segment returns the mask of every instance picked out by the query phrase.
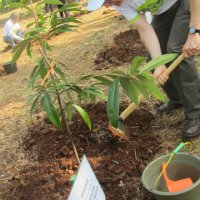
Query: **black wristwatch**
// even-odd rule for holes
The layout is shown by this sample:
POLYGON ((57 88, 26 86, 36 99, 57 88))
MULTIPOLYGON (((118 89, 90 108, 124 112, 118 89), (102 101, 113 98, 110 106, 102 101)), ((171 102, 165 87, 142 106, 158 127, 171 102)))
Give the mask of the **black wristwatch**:
POLYGON ((200 29, 197 29, 193 27, 190 27, 189 29, 189 33, 193 34, 198 33, 200 34, 200 29))

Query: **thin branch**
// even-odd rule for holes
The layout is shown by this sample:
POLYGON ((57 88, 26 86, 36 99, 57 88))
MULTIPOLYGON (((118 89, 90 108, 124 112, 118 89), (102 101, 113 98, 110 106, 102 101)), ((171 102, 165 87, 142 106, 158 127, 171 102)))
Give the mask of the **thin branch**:
MULTIPOLYGON (((58 100, 59 108, 60 106, 61 118, 63 119, 64 125, 63 123, 64 127, 63 127, 66 131, 67 129, 68 135, 69 133, 69 138, 73 148, 73 150, 75 154, 77 162, 80 164, 80 160, 78 154, 77 149, 73 140, 71 131, 70 130, 68 122, 66 118, 66 117, 62 104, 59 92, 56 89, 56 95, 58 100)), ((51 64, 46 55, 43 49, 41 48, 39 48, 39 50, 43 57, 45 61, 49 68, 49 72, 51 68, 51 64)), ((52 79, 53 79, 53 75, 50 73, 52 79)))

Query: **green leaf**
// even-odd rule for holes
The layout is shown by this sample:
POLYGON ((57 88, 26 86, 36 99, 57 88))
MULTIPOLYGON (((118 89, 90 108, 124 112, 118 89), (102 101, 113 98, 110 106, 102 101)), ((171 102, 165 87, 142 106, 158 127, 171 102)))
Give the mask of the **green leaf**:
POLYGON ((34 111, 36 105, 38 101, 42 94, 40 91, 39 93, 37 93, 34 99, 30 109, 30 115, 32 115, 34 111))
POLYGON ((27 29, 35 24, 37 22, 31 22, 27 24, 26 27, 27 29))
POLYGON ((89 96, 89 97, 93 103, 96 103, 97 100, 96 95, 90 93, 89 96))
MULTIPOLYGON (((44 2, 45 1, 41 1, 35 4, 35 9, 37 9, 41 8, 41 5, 43 8, 44 2)), ((30 0, 25 0, 28 1, 30 0)))
POLYGON ((76 81, 78 83, 84 80, 89 80, 95 76, 90 74, 88 75, 86 75, 82 77, 76 81))
POLYGON ((44 97, 42 99, 42 105, 43 105, 49 119, 57 128, 61 128, 61 123, 60 118, 57 111, 56 110, 50 97, 48 93, 45 93, 44 97))
POLYGON ((81 21, 73 17, 66 17, 68 18, 60 19, 60 21, 62 21, 66 22, 71 23, 69 22, 77 23, 81 23, 81 21))
POLYGON ((78 24, 76 23, 81 23, 80 21, 74 18, 69 18, 71 19, 67 18, 58 18, 56 23, 55 24, 51 24, 50 31, 49 29, 49 34, 53 32, 58 31, 60 29, 66 28, 67 29, 72 30, 69 28, 76 28, 77 26, 78 25, 68 24, 70 23, 74 23, 78 24))
POLYGON ((67 11, 71 11, 76 12, 74 11, 79 12, 81 13, 81 11, 84 12, 84 11, 80 10, 80 8, 73 7, 71 8, 64 9, 67 11))
POLYGON ((111 80, 102 76, 94 76, 93 78, 99 81, 103 84, 107 86, 110 86, 112 82, 111 80))
POLYGON ((145 58, 141 56, 137 56, 132 60, 131 64, 130 71, 131 74, 135 74, 135 73, 141 65, 145 60, 145 58))
POLYGON ((30 81, 28 87, 28 89, 32 89, 32 88, 34 85, 36 77, 39 75, 38 66, 39 65, 36 65, 32 72, 30 76, 30 81))
POLYGON ((48 72, 48 71, 47 67, 43 66, 41 66, 40 68, 39 66, 39 71, 41 79, 44 79, 46 75, 48 72))
MULTIPOLYGON (((61 33, 70 32, 74 31, 74 29, 67 28, 70 26, 63 27, 66 25, 62 25, 60 26, 59 26, 51 30, 48 34, 48 38, 52 38, 50 37, 57 35, 61 33)), ((72 26, 75 27, 77 26, 72 26)))
POLYGON ((32 8, 30 8, 24 4, 23 8, 24 8, 30 12, 31 13, 33 13, 31 9, 32 8))
POLYGON ((26 106, 30 104, 37 95, 37 94, 33 95, 28 96, 28 97, 25 102, 23 106, 25 107, 26 106))
POLYGON ((47 28, 47 26, 45 26, 45 23, 48 21, 46 20, 50 21, 49 20, 48 18, 50 17, 43 15, 37 14, 38 18, 37 27, 43 28, 47 28))
POLYGON ((69 88, 79 94, 82 94, 83 92, 82 88, 76 85, 73 85, 69 88))
POLYGON ((107 112, 108 118, 111 124, 116 128, 118 127, 119 113, 119 78, 116 78, 110 86, 109 89, 108 99, 107 104, 107 112))
POLYGON ((162 55, 152 60, 143 66, 139 72, 140 74, 144 72, 150 71, 154 69, 155 69, 155 68, 168 63, 176 58, 177 54, 173 54, 175 53, 172 54, 168 54, 162 55))
MULTIPOLYGON (((60 65, 59 66, 66 68, 67 68, 67 65, 66 64, 59 61, 56 62, 60 65)), ((49 58, 48 57, 48 59, 49 59, 49 58)), ((51 60, 51 59, 50 58, 50 60, 51 60)))
POLYGON ((87 125, 90 130, 91 130, 92 126, 90 119, 87 113, 84 109, 77 105, 73 104, 73 106, 79 113, 83 119, 84 121, 87 125))
POLYGON ((43 39, 42 45, 45 49, 51 51, 52 50, 50 45, 47 43, 49 42, 47 42, 44 40, 43 39))
POLYGON ((155 81, 154 79, 149 78, 149 79, 145 77, 141 76, 137 78, 139 78, 140 79, 144 86, 148 91, 151 95, 158 99, 162 101, 165 101, 166 99, 163 92, 161 92, 161 90, 156 86, 155 81))
POLYGON ((24 50, 28 44, 29 43, 29 39, 27 39, 22 41, 17 45, 15 46, 13 50, 14 52, 12 59, 13 63, 16 63, 19 58, 24 50))
POLYGON ((136 88, 133 82, 128 78, 120 77, 120 83, 124 90, 126 94, 131 100, 132 101, 136 104, 138 104, 138 97, 136 88))
POLYGON ((107 96, 100 90, 96 88, 93 87, 88 89, 85 91, 89 94, 92 94, 106 101, 107 101, 107 96))
POLYGON ((67 119, 69 120, 67 121, 72 121, 72 119, 74 108, 72 103, 68 103, 66 106, 65 110, 67 119))
POLYGON ((137 91, 141 94, 146 98, 148 98, 148 96, 149 96, 147 91, 143 84, 140 80, 136 80, 135 78, 134 83, 136 84, 134 84, 137 89, 137 91))
POLYGON ((34 85, 36 78, 40 75, 41 78, 43 79, 45 76, 47 72, 48 71, 44 61, 43 59, 39 59, 39 62, 38 60, 37 64, 33 70, 30 76, 30 80, 28 88, 31 89, 34 85))
POLYGON ((31 45, 31 44, 30 42, 27 46, 27 55, 31 58, 32 58, 31 45))
POLYGON ((105 75, 114 79, 116 79, 118 77, 127 77, 128 79, 129 75, 130 74, 127 74, 124 72, 120 70, 115 70, 113 71, 109 74, 105 75))
MULTIPOLYGON (((58 10, 64 10, 76 8, 76 7, 80 5, 76 3, 69 3, 65 4, 61 9, 58 10)), ((79 10, 81 10, 80 8, 79 10)))
POLYGON ((56 25, 56 24, 58 20, 57 14, 55 13, 53 13, 51 17, 50 24, 52 26, 56 25))
POLYGON ((65 80, 65 73, 56 66, 55 65, 54 69, 57 74, 64 80, 65 80))
POLYGON ((41 79, 45 79, 44 78, 46 75, 48 71, 48 69, 44 60, 42 59, 41 58, 38 62, 39 72, 41 79))
POLYGON ((126 75, 125 72, 124 72, 121 70, 115 70, 111 72, 111 74, 122 75, 126 75))
POLYGON ((63 5, 63 3, 61 1, 57 0, 45 0, 43 1, 47 4, 59 5, 63 5))
POLYGON ((51 79, 47 79, 49 80, 47 81, 45 86, 48 90, 50 92, 55 92, 57 89, 58 93, 60 91, 61 93, 65 91, 66 87, 65 83, 61 83, 59 79, 55 78, 51 79))
POLYGON ((30 76, 30 79, 34 78, 32 77, 35 76, 35 74, 39 66, 37 65, 36 65, 33 70, 30 76))
POLYGON ((39 33, 45 33, 46 32, 45 28, 37 27, 38 28, 33 28, 29 30, 25 33, 26 35, 33 36, 39 33))

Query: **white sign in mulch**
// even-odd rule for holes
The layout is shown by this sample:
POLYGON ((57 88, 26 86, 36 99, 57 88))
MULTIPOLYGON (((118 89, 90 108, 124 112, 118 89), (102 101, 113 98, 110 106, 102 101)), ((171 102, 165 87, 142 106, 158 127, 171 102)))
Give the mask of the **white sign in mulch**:
POLYGON ((106 200, 105 195, 89 163, 86 157, 87 156, 83 156, 81 164, 74 184, 70 194, 68 198, 68 200, 106 200))

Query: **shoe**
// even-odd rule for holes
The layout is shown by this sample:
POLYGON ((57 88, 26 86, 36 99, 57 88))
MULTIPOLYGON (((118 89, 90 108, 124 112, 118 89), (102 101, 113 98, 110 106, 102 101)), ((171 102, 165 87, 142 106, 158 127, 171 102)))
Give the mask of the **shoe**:
POLYGON ((200 118, 195 118, 191 119, 187 119, 185 122, 183 129, 182 137, 185 139, 191 139, 196 137, 200 135, 200 118))
POLYGON ((171 111, 177 109, 181 108, 182 107, 184 106, 180 103, 175 102, 171 101, 168 102, 159 106, 158 108, 158 112, 162 113, 171 111))

